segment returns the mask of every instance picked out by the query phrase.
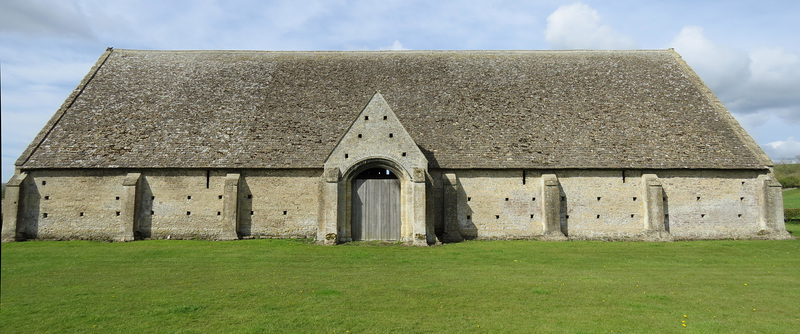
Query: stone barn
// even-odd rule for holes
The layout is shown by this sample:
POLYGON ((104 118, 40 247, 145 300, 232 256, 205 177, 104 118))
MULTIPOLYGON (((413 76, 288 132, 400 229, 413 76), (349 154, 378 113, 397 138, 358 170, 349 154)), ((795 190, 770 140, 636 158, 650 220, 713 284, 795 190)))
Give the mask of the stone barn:
POLYGON ((124 241, 151 238, 313 238, 322 243, 340 243, 358 240, 385 240, 421 245, 470 239, 608 240, 773 239, 790 238, 784 227, 780 186, 771 173, 772 162, 674 50, 636 51, 417 51, 343 52, 162 51, 108 49, 16 162, 16 173, 7 185, 2 232, 3 241, 34 239, 91 239, 124 241))

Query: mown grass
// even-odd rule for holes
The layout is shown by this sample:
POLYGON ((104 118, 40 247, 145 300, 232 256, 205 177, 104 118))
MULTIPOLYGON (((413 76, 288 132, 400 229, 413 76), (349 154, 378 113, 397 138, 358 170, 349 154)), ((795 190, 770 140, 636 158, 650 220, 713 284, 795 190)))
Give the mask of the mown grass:
POLYGON ((800 188, 797 189, 787 190, 783 192, 784 208, 800 208, 800 188))
MULTIPOLYGON (((219 332, 408 333, 559 332, 582 333, 615 332, 662 333, 689 331, 707 333, 790 332, 800 328, 800 241, 710 241, 659 243, 625 242, 546 242, 524 241, 469 242, 424 248, 396 246, 319 246, 299 240, 249 240, 230 242, 158 240, 126 243, 71 242, 24 242, 3 244, 0 307, 0 332, 163 332, 198 333, 219 332)), ((788 225, 789 229, 800 233, 799 225, 788 225)))

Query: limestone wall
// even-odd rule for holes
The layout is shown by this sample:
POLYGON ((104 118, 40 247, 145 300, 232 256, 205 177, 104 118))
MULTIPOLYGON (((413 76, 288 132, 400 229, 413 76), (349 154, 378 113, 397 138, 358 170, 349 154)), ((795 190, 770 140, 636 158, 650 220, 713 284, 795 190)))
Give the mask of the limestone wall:
POLYGON ((642 192, 641 173, 626 172, 623 180, 622 171, 586 171, 574 170, 557 173, 561 187, 560 195, 561 207, 560 214, 561 230, 569 237, 575 239, 618 238, 634 237, 643 233, 644 199, 642 192))
POLYGON ((319 199, 319 185, 321 181, 322 169, 318 170, 247 170, 242 173, 242 180, 240 184, 239 215, 239 233, 244 236, 276 237, 283 238, 314 238, 317 230, 319 199))
POLYGON ((122 182, 125 175, 106 171, 43 171, 30 174, 21 185, 20 200, 21 204, 17 229, 25 238, 34 239, 95 239, 110 240, 115 238, 124 227, 121 219, 122 203, 122 182))
POLYGON ((458 205, 454 225, 458 231, 448 230, 448 217, 444 215, 431 217, 438 236, 457 235, 466 239, 537 238, 545 234, 542 197, 542 174, 551 174, 557 177, 559 190, 558 209, 561 233, 570 239, 637 240, 677 240, 739 238, 783 238, 788 236, 782 222, 766 222, 761 211, 780 210, 765 205, 759 195, 766 190, 759 178, 768 178, 766 171, 718 170, 713 171, 681 170, 654 171, 628 170, 553 170, 549 171, 521 170, 436 170, 431 172, 431 184, 439 186, 429 192, 429 205, 434 212, 446 212, 447 203, 458 205), (658 203, 647 194, 643 174, 654 174, 663 189, 658 203), (444 175, 453 174, 457 180, 454 202, 448 201, 446 188, 448 183, 444 175), (649 223, 646 216, 648 205, 662 210, 656 210, 664 219, 654 218, 655 224, 649 223), (770 223, 777 234, 766 235, 770 223))
MULTIPOLYGON (((127 200, 123 184, 129 171, 119 170, 87 170, 31 171, 20 187, 20 210, 16 227, 18 234, 25 239, 75 239, 130 240, 134 238, 223 239, 226 232, 224 219, 225 187, 226 170, 173 169, 141 170, 134 198, 127 200), (126 222, 125 205, 130 205, 133 215, 126 222), (132 231, 132 236, 125 235, 125 230, 132 231)), ((243 170, 240 183, 237 206, 239 225, 236 232, 242 237, 313 237, 317 229, 318 185, 322 174, 321 170, 243 170)))
POLYGON ((141 186, 142 191, 140 196, 141 206, 137 236, 144 238, 215 238, 222 233, 223 221, 223 204, 224 172, 201 170, 154 170, 143 172, 141 186))
POLYGON ((665 211, 667 228, 675 239, 709 239, 732 238, 751 238, 761 233, 762 228, 759 223, 759 205, 758 194, 761 188, 757 179, 758 173, 745 171, 705 171, 699 172, 677 171, 659 173, 666 194, 665 211))
POLYGON ((464 238, 526 238, 543 234, 542 223, 540 188, 535 180, 529 178, 523 185, 522 170, 499 171, 495 170, 467 170, 456 172, 457 176, 461 185, 461 190, 458 194, 458 214, 461 233, 464 238))
MULTIPOLYGON (((468 239, 522 239, 680 240, 734 238, 788 238, 780 213, 780 188, 767 171, 681 170, 642 171, 602 170, 433 170, 429 171, 425 187, 425 214, 417 220, 426 222, 427 228, 418 229, 447 242, 468 239)), ((18 201, 9 198, 4 203, 19 203, 15 221, 10 209, 4 208, 3 240, 36 239, 78 239, 131 240, 135 238, 191 238, 230 239, 241 237, 313 238, 317 235, 322 209, 323 169, 276 170, 245 170, 154 169, 146 170, 32 170, 16 178, 9 194, 19 193, 18 201)))

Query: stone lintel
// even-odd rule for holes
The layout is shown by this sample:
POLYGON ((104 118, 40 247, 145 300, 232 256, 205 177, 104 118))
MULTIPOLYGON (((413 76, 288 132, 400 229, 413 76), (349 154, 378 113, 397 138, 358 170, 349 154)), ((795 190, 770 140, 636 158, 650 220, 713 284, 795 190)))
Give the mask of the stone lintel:
POLYGON ((560 221, 560 208, 561 210, 559 183, 557 176, 554 174, 543 174, 541 178, 542 182, 542 211, 543 215, 542 220, 544 235, 538 239, 557 241, 568 240, 561 230, 560 221))
POLYGON ((458 196, 460 192, 460 187, 459 182, 455 173, 442 173, 443 187, 443 211, 444 229, 443 242, 458 242, 463 240, 463 237, 460 231, 458 216, 458 196))
POLYGON ((140 192, 139 186, 141 178, 141 173, 128 173, 123 180, 122 184, 123 188, 123 192, 121 198, 120 216, 122 224, 119 235, 114 239, 117 241, 134 241, 134 233, 138 228, 138 214, 140 210, 136 210, 141 204, 138 198, 139 190, 140 192))
POLYGON ((22 239, 21 236, 17 232, 18 216, 20 205, 20 196, 21 186, 27 175, 27 173, 18 173, 10 179, 6 185, 6 195, 2 202, 2 234, 0 238, 2 242, 11 242, 22 239))
POLYGON ((219 240, 238 240, 238 208, 240 181, 241 175, 238 173, 228 173, 225 177, 224 181, 223 200, 223 229, 219 237, 219 240))

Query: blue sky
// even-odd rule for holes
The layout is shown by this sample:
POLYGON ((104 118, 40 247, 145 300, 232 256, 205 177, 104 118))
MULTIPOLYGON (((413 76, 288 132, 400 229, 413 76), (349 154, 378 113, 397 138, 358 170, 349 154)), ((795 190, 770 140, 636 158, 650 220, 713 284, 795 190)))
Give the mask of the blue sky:
POLYGON ((773 160, 795 159, 800 153, 800 32, 800 1, 688 1, 680 0, 658 1, 547 1, 360 1, 338 0, 314 1, 198 0, 194 1, 58 0, 5 0, 0 3, 0 85, 2 116, 2 181, 11 178, 14 161, 82 79, 106 47, 136 49, 359 50, 410 49, 418 50, 549 49, 656 49, 675 48, 709 86, 773 160))

